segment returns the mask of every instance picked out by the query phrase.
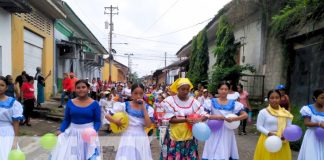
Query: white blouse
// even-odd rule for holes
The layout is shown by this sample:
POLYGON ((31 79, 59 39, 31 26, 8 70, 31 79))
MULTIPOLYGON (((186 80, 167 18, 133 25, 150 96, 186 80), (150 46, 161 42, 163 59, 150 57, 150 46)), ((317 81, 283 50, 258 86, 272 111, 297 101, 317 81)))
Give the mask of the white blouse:
POLYGON ((173 96, 170 96, 165 99, 162 104, 167 113, 170 115, 178 117, 182 117, 195 113, 201 115, 205 115, 207 114, 202 106, 197 100, 192 97, 189 97, 189 99, 185 101, 180 100, 177 95, 173 96))
MULTIPOLYGON (((270 131, 271 132, 277 132, 278 128, 278 118, 274 116, 273 116, 264 108, 259 112, 257 120, 257 130, 264 134, 264 135, 268 135, 270 131)), ((291 119, 289 118, 287 118, 287 126, 291 125, 291 119)))

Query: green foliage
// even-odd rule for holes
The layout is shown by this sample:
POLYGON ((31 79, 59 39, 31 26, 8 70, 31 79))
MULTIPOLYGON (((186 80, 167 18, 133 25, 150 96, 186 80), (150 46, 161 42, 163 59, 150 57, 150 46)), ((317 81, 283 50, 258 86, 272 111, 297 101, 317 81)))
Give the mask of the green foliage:
POLYGON ((324 1, 322 0, 290 0, 287 6, 281 10, 278 14, 272 17, 271 28, 272 32, 278 36, 284 36, 287 31, 292 27, 297 25, 302 26, 306 24, 308 22, 315 22, 324 18, 324 1))
POLYGON ((222 16, 218 25, 216 33, 216 38, 215 42, 214 55, 217 56, 216 65, 218 65, 222 67, 228 67, 232 66, 236 64, 235 60, 236 52, 236 47, 238 46, 234 45, 235 38, 231 27, 228 23, 224 16, 222 16))
POLYGON ((199 83, 208 79, 208 72, 207 74, 209 61, 208 44, 207 33, 205 29, 204 28, 197 36, 192 39, 192 47, 191 54, 189 62, 189 70, 187 76, 195 86, 199 84, 199 83))
POLYGON ((253 73, 255 71, 254 67, 250 65, 241 66, 236 64, 236 63, 235 59, 237 55, 236 54, 237 45, 234 44, 235 38, 231 27, 224 16, 222 16, 216 30, 216 38, 215 43, 214 54, 217 58, 216 62, 213 69, 212 74, 209 81, 208 90, 211 92, 215 92, 217 89, 217 85, 222 81, 226 80, 230 80, 236 82, 238 82, 240 77, 241 76, 243 71, 249 70, 253 73))
POLYGON ((237 64, 230 67, 226 67, 214 66, 212 76, 209 82, 208 89, 209 91, 213 92, 217 91, 217 85, 222 81, 228 81, 230 80, 234 82, 234 83, 238 83, 239 79, 243 74, 244 71, 248 70, 252 72, 255 72, 255 70, 254 66, 248 64, 243 66, 237 64))

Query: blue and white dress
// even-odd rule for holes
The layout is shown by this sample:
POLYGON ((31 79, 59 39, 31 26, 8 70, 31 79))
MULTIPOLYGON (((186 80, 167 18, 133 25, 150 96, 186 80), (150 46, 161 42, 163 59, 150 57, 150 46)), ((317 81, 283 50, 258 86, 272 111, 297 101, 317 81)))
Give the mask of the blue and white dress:
MULTIPOLYGON (((324 160, 324 141, 322 140, 317 139, 316 135, 315 134, 315 129, 318 127, 309 127, 306 131, 304 137, 299 153, 298 160, 324 160)), ((312 105, 307 105, 309 106, 304 106, 300 111, 300 112, 303 117, 308 117, 312 120, 310 121, 316 123, 320 122, 324 122, 324 112, 317 112, 314 106, 312 105)))
MULTIPOLYGON (((144 116, 144 112, 141 110, 136 110, 132 108, 129 101, 128 101, 124 103, 116 102, 114 105, 113 109, 113 113, 121 112, 125 112, 128 114, 129 118, 129 125, 125 132, 122 133, 122 135, 116 156, 115 160, 152 160, 151 150, 150 145, 149 139, 144 129, 144 123, 145 125, 144 116)), ((149 116, 153 123, 154 118, 153 116, 154 110, 152 107, 146 104, 146 108, 149 116)))
POLYGON ((24 118, 22 114, 23 114, 23 108, 21 104, 18 101, 11 97, 9 97, 5 100, 0 102, 0 145, 1 143, 0 152, 0 159, 2 160, 6 160, 8 159, 8 155, 11 150, 13 143, 14 137, 15 135, 13 125, 12 126, 13 121, 17 121, 25 119, 24 118))
MULTIPOLYGON (((209 138, 205 143, 205 144, 202 157, 203 160, 235 160, 239 159, 239 157, 236 140, 234 132, 234 131, 235 130, 227 128, 224 124, 220 129, 215 132, 212 132, 209 138)), ((224 105, 218 103, 217 99, 214 98, 210 100, 212 101, 212 102, 210 106, 205 106, 203 107, 209 111, 211 115, 221 115, 225 117, 229 114, 235 114, 239 115, 240 113, 244 108, 244 106, 240 103, 235 100, 228 100, 228 104, 224 105)))
POLYGON ((100 153, 100 147, 98 135, 93 143, 86 143, 82 138, 82 132, 87 128, 94 128, 98 132, 100 128, 101 124, 101 109, 97 101, 93 101, 91 104, 86 107, 80 107, 73 104, 72 100, 69 100, 66 105, 64 119, 61 125, 60 130, 62 133, 58 136, 58 140, 57 144, 52 153, 49 159, 52 160, 101 160, 100 153))

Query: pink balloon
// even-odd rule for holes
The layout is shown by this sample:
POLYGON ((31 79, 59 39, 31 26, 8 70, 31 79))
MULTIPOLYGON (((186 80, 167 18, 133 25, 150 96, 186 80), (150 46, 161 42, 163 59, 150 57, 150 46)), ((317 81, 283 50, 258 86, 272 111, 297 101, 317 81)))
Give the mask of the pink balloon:
POLYGON ((95 130, 92 128, 87 128, 83 130, 81 135, 83 140, 88 143, 91 143, 92 142, 95 137, 96 139, 97 134, 95 130))

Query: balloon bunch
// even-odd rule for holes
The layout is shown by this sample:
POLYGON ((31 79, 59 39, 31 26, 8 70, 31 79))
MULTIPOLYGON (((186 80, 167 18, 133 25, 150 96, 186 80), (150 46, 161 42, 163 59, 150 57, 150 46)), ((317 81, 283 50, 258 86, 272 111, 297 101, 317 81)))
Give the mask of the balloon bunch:
POLYGON ((145 94, 143 98, 146 103, 152 106, 153 106, 154 102, 155 102, 155 98, 153 94, 146 94, 146 96, 145 94))

